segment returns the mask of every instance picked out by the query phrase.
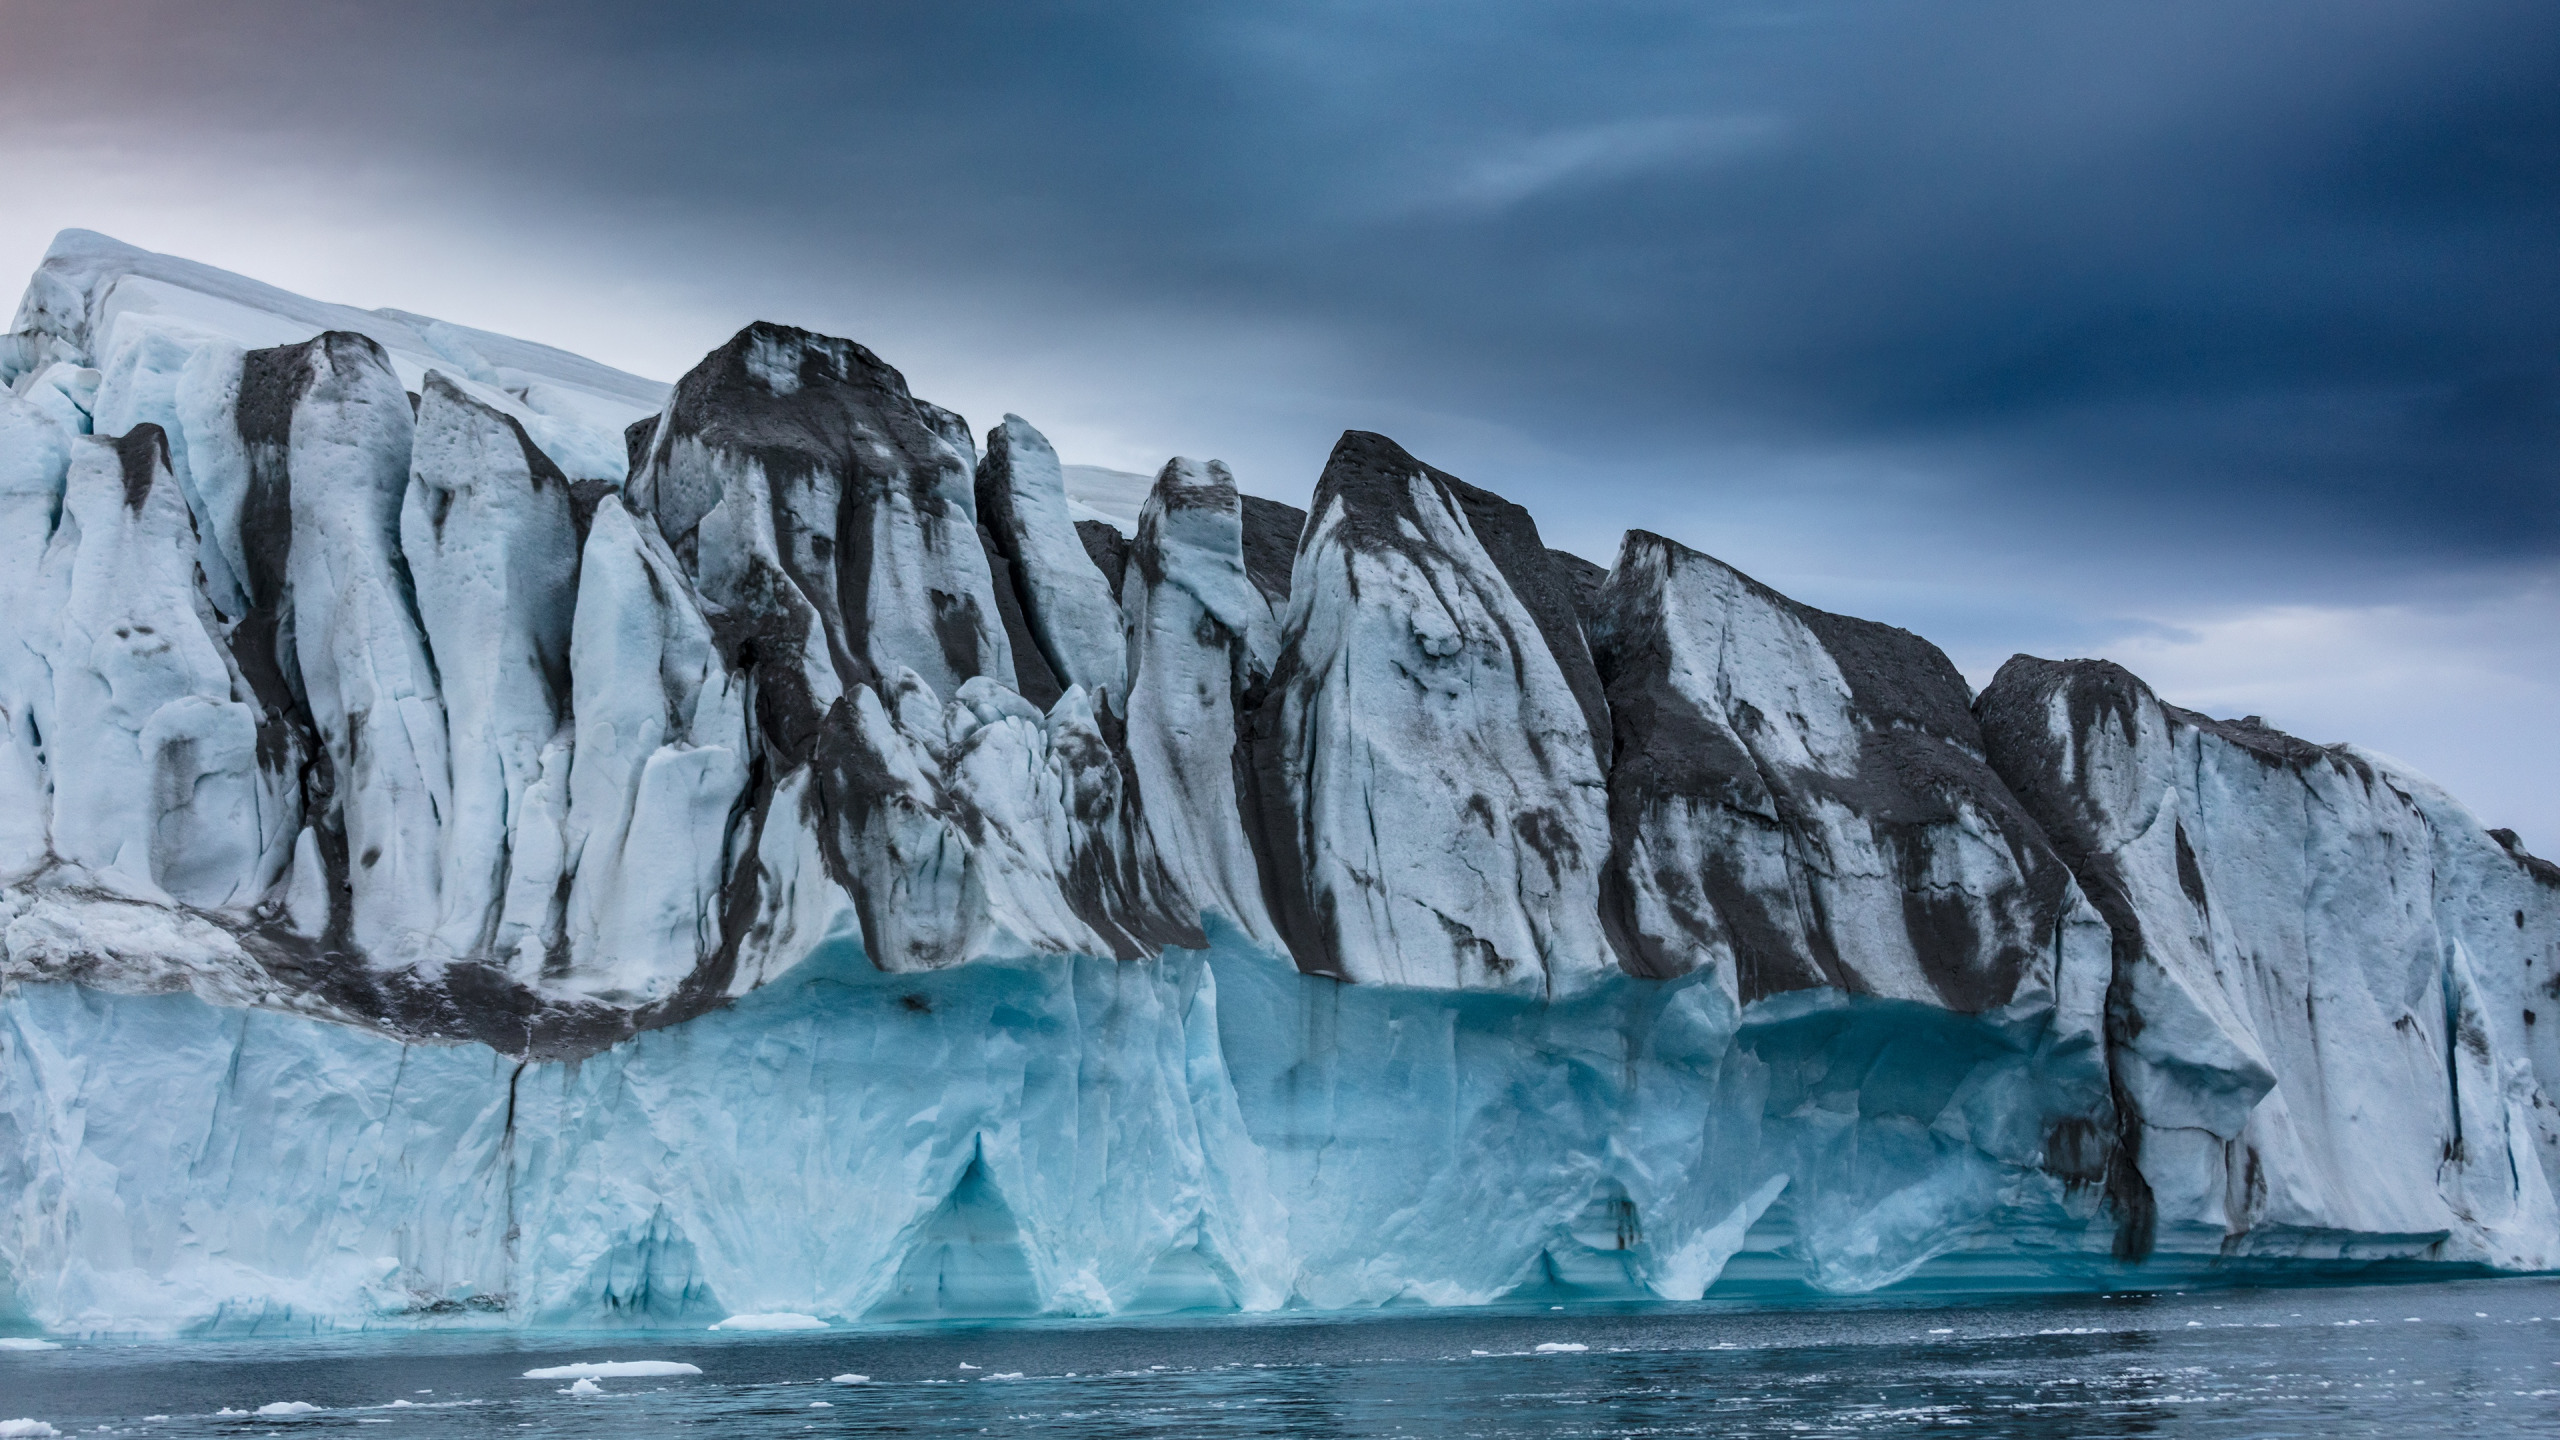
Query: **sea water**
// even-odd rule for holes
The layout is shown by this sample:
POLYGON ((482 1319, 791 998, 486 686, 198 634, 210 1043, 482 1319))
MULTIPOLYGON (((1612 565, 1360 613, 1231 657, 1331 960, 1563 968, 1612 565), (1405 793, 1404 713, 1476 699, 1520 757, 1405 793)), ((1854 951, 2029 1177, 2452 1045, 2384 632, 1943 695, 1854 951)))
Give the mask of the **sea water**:
POLYGON ((1773 1309, 1714 1304, 1492 1309, 892 1327, 758 1335, 707 1332, 602 1335, 456 1331, 240 1341, 64 1342, 57 1350, 0 1349, 0 1422, 23 1416, 69 1435, 721 1436, 1038 1434, 1043 1437, 1403 1436, 1442 1437, 1965 1434, 1991 1436, 2560 1436, 2560 1279, 2529 1278, 2305 1289, 2167 1291, 1951 1305, 1913 1294, 1773 1309), (524 1372, 588 1361, 664 1361, 697 1366, 700 1375, 533 1379, 524 1372))

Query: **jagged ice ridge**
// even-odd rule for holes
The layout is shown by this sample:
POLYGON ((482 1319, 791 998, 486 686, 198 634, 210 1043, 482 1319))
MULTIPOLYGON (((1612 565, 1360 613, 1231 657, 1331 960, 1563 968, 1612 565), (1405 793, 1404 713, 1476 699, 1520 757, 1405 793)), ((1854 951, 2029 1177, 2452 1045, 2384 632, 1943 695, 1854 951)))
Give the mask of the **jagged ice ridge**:
POLYGON ((1800 605, 1678 541, 1634 531, 1609 569, 1545 548, 1528 513, 1367 433, 1345 434, 1304 511, 1243 491, 1219 461, 1173 458, 1153 480, 1069 464, 1020 416, 977 434, 858 343, 757 323, 669 388, 542 347, 401 312, 348 310, 74 230, 55 242, 0 352, 0 1321, 76 1333, 396 1324, 692 1324, 745 1312, 850 1319, 1662 1296, 1769 1285, 1864 1291, 1924 1272, 2010 1287, 2310 1276, 2386 1262, 2560 1268, 2560 982, 2560 872, 2386 757, 2178 710, 2110 663, 2013 659, 1980 696, 1919 636, 1800 605))

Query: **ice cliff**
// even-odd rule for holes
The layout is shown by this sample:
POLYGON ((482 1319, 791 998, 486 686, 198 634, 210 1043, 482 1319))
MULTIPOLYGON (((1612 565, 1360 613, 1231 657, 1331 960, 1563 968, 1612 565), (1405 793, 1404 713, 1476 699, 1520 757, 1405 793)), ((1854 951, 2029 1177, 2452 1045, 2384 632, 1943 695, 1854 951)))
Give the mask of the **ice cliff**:
POLYGON ((1146 480, 1069 464, 1020 416, 977 433, 856 342, 757 323, 671 387, 427 316, 326 305, 81 231, 64 233, 0 345, 0 1321, 82 1333, 429 1323, 684 1324, 750 1310, 868 1318, 1697 1295, 1764 1285, 1862 1291, 1925 1272, 2014 1287, 2331 1274, 2376 1262, 2560 1268, 2560 985, 2560 872, 2387 758, 2179 710, 2109 663, 2015 658, 1980 695, 1919 636, 1804 606, 1669 538, 1632 532, 1609 569, 1546 548, 1529 514, 1367 432, 1345 434, 1301 513, 1187 457, 1146 480))

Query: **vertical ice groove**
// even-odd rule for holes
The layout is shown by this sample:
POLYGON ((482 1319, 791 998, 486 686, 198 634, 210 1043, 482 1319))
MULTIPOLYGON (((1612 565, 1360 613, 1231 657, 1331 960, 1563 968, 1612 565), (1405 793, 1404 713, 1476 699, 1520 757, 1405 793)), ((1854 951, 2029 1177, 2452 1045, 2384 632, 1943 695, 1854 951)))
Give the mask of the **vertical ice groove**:
POLYGON ((633 491, 708 600, 720 608, 728 647, 749 657, 760 681, 760 718, 785 754, 800 755, 836 698, 856 684, 887 684, 902 669, 912 670, 940 695, 981 674, 1011 687, 1014 672, 985 553, 977 541, 972 467, 944 434, 948 414, 909 395, 903 376, 856 343, 760 322, 739 333, 678 383, 633 491))
POLYGON ((974 958, 1076 954, 1145 959, 1167 946, 1202 944, 1199 926, 1175 911, 1168 880, 1135 826, 1118 761, 1081 687, 1067 691, 1044 717, 1031 703, 984 676, 968 681, 947 704, 909 670, 883 696, 862 685, 831 715, 814 789, 828 828, 820 837, 831 871, 856 902, 868 953, 883 970, 939 970, 974 958))
POLYGON ((741 680, 724 666, 687 582, 663 541, 613 497, 599 503, 583 550, 567 657, 575 732, 567 783, 564 867, 574 878, 566 908, 567 989, 628 1004, 667 999, 717 944, 720 888, 731 817, 748 775, 741 680))
MULTIPOLYGON (((1941 652, 1908 632, 1812 610, 1675 541, 1632 531, 1597 598, 1592 640, 1620 734, 1610 783, 1614 849, 1604 884, 1604 914, 1639 973, 1678 974, 1703 965, 1733 966, 1740 999, 1821 985, 1974 1011, 1997 1009, 2024 995, 2090 994, 2086 978, 2056 969, 2101 970, 2102 934, 2066 867, 1987 763, 1965 685, 1941 652)), ((2071 1021, 2093 1029, 2094 1010, 2071 1021)))
POLYGON ((402 541, 427 639, 435 656, 452 748, 452 804, 442 827, 436 943, 442 954, 483 955, 495 946, 514 833, 535 803, 527 795, 543 776, 544 755, 564 721, 578 554, 567 479, 512 418, 474 400, 438 372, 425 377, 401 518, 402 541))
POLYGON ((139 898, 211 908, 247 905, 259 891, 260 794, 254 713, 233 698, 230 672, 193 601, 197 550, 194 524, 171 470, 164 431, 146 422, 118 439, 84 437, 74 443, 63 499, 63 520, 47 562, 63 570, 50 650, 54 853, 104 887, 139 898))
POLYGON ((0 629, 0 725, 5 725, 5 745, 0 745, 0 881, 14 880, 41 867, 51 854, 52 785, 49 742, 60 734, 52 713, 53 682, 50 658, 62 607, 63 567, 46 565, 46 556, 60 524, 72 441, 59 424, 37 407, 13 395, 0 392, 0 611, 15 621, 0 629))
POLYGON ((245 479, 236 429, 226 398, 235 406, 241 349, 235 344, 144 313, 129 312, 116 317, 106 348, 93 427, 98 434, 120 435, 145 422, 160 427, 167 440, 173 477, 192 514, 207 595, 222 616, 237 617, 247 608, 241 584, 237 510, 240 482, 245 479))
POLYGON ((410 405, 380 346, 366 336, 332 331, 302 344, 251 353, 246 360, 237 422, 253 471, 243 512, 252 627, 262 633, 286 695, 261 696, 271 714, 288 707, 303 716, 328 765, 317 821, 333 885, 346 886, 347 910, 333 913, 329 928, 388 966, 430 958, 439 884, 439 832, 452 800, 443 711, 399 543, 400 506, 408 486, 414 421, 410 405))
POLYGON ((995 577, 1001 586, 1009 578, 1017 585, 1028 625, 1044 660, 1063 686, 1076 685, 1119 708, 1125 695, 1126 654, 1119 614, 1108 585, 1077 534, 1057 457, 1046 438, 1020 417, 1008 414, 988 435, 985 458, 979 463, 976 482, 977 513, 1014 573, 995 577))
MULTIPOLYGON (((1505 503, 1419 462, 1384 437, 1349 431, 1327 462, 1296 562, 1279 656, 1253 724, 1250 765, 1269 901, 1300 965, 1347 979, 1433 987, 1567 994, 1612 966, 1612 948, 1598 922, 1597 877, 1608 846, 1605 781, 1585 699, 1566 668, 1589 669, 1578 627, 1562 662, 1470 519, 1480 512, 1511 526, 1505 503)), ((1505 557, 1533 591, 1558 596, 1549 558, 1527 525, 1524 544, 1505 544, 1505 557)))
POLYGON ((2560 1213, 2551 1200, 2551 1161, 2522 1165, 2560 1136, 2547 1098, 2514 1107, 2523 1125, 2510 1131, 2507 1096, 2548 1095, 2534 1068, 2525 981, 2560 930, 2548 883, 2428 783, 2353 747, 2317 747, 2250 721, 2220 721, 2163 704, 2138 680, 2107 662, 2019 658, 2011 660, 1980 699, 1991 757, 2069 855, 2116 932, 2111 1061, 2162 1244, 2184 1231, 2222 1237, 2243 1253, 2286 1253, 2326 1233, 2465 1234, 2505 1265, 2548 1250, 2560 1213))
POLYGON ((1238 699, 1269 674, 1277 630, 1266 599, 1248 580, 1243 556, 1240 499, 1224 464, 1176 458, 1165 465, 1143 509, 1122 590, 1129 690, 1125 704, 1127 745, 1148 838, 1188 908, 1216 914, 1270 950, 1281 946, 1262 897, 1259 871, 1238 799, 1234 757, 1239 741, 1238 699))

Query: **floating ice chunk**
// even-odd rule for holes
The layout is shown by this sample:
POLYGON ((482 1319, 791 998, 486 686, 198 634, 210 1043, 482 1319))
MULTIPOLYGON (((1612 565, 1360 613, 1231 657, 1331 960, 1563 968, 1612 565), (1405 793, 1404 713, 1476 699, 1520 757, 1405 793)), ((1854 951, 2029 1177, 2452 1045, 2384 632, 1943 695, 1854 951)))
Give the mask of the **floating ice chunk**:
POLYGON ((49 1423, 29 1418, 19 1418, 0 1421, 0 1440, 15 1440, 19 1437, 54 1437, 62 1433, 49 1423))
POLYGON ((863 1374, 848 1372, 834 1376, 831 1383, 851 1385, 869 1383, 870 1377, 863 1374))
POLYGON ((1546 1354, 1555 1353, 1577 1353, 1589 1350, 1588 1344, 1572 1342, 1542 1342, 1535 1347, 1536 1353, 1546 1354))
POLYGON ((62 1348, 58 1343, 36 1338, 20 1337, 0 1338, 0 1351, 37 1351, 52 1350, 62 1348))
POLYGON ((524 1378, 540 1380, 569 1379, 631 1378, 698 1375, 703 1372, 690 1363, 652 1360, 645 1361, 583 1362, 524 1371, 524 1378))
POLYGON ((997 1372, 989 1375, 985 1378, 997 1380, 1016 1380, 1024 1378, 1025 1372, 997 1372))
POLYGON ((581 1377, 570 1386, 558 1393, 581 1397, 602 1395, 607 1392, 591 1378, 581 1377))
POLYGON ((960 1362, 956 1368, 963 1370, 977 1370, 982 1368, 974 1364, 967 1362, 960 1362))
POLYGON ((317 1412, 323 1408, 312 1403, 301 1401, 278 1401, 262 1405, 253 1413, 263 1417, 277 1417, 294 1416, 317 1412))
POLYGON ((796 1331, 828 1328, 827 1322, 809 1315, 791 1312, 771 1312, 736 1315, 708 1327, 713 1330, 744 1331, 796 1331))
POLYGON ((832 1402, 820 1400, 809 1402, 809 1408, 832 1408, 832 1402))
POLYGON ((216 1416, 244 1416, 251 1412, 225 1406, 217 1410, 216 1416))

